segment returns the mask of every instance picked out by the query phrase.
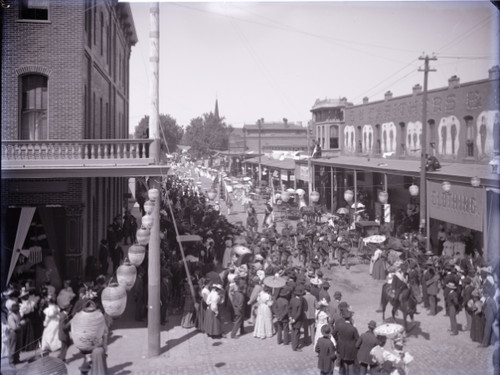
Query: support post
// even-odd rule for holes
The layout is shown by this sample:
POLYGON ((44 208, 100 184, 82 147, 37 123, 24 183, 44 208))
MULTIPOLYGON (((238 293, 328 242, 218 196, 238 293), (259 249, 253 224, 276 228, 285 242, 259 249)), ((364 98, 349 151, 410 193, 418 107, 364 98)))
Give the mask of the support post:
POLYGON ((429 60, 437 60, 437 58, 426 55, 425 57, 420 57, 419 60, 424 60, 424 70, 418 69, 424 72, 424 79, 422 104, 422 135, 421 154, 420 177, 420 221, 419 225, 426 238, 426 251, 430 250, 430 239, 428 227, 428 223, 426 201, 427 198, 426 177, 427 141, 427 130, 428 126, 427 121, 427 108, 428 74, 429 71, 435 71, 435 69, 429 69, 429 60))
MULTIPOLYGON (((161 199, 158 197, 155 202, 153 213, 154 222, 150 235, 148 261, 148 357, 154 357, 159 356, 160 352, 160 213, 160 203, 161 199)), ((154 140, 150 154, 154 157, 156 164, 160 163, 159 111, 159 2, 152 2, 150 9, 150 68, 151 72, 150 83, 150 114, 149 123, 150 135, 154 140)), ((161 186, 160 182, 153 179, 153 183, 151 187, 160 190, 161 186)))

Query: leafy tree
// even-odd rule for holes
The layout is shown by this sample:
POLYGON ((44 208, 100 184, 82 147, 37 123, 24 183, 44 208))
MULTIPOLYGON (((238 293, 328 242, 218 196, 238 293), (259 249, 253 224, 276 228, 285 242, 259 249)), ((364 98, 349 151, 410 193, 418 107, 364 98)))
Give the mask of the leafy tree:
POLYGON ((229 138, 229 134, 232 129, 231 126, 225 125, 224 118, 220 118, 211 112, 203 114, 203 117, 199 117, 192 119, 190 125, 186 128, 185 137, 185 141, 187 145, 191 146, 190 152, 195 158, 208 157, 213 150, 227 150, 229 138))
MULTIPOLYGON (((176 120, 169 115, 160 114, 160 132, 159 137, 161 141, 161 151, 164 153, 171 153, 176 151, 178 145, 184 134, 184 130, 177 124, 176 120)), ((134 134, 134 138, 139 139, 149 138, 149 116, 144 116, 136 127, 134 134)))

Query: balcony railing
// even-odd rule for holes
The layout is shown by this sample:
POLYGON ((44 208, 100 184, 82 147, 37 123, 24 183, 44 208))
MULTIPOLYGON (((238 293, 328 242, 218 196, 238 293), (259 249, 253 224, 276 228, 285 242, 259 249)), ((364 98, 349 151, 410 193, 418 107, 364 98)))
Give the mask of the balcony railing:
POLYGON ((1 150, 2 168, 14 168, 19 166, 54 165, 94 165, 113 164, 146 165, 152 162, 152 157, 149 152, 152 139, 101 139, 97 140, 39 140, 35 141, 21 140, 12 140, 2 141, 1 150))

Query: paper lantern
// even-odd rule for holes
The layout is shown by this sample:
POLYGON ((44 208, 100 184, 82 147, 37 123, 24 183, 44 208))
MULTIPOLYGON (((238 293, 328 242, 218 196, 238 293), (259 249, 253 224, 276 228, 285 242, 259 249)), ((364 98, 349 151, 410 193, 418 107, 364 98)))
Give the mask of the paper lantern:
POLYGON ((449 192, 451 189, 451 183, 447 181, 444 181, 442 184, 442 188, 444 192, 449 192))
POLYGON ((105 318, 101 311, 97 309, 94 302, 89 301, 89 302, 83 310, 75 314, 75 315, 71 321, 71 336, 73 343, 82 353, 86 354, 91 353, 95 347, 102 345, 103 337, 105 329, 105 318))
POLYGON ((144 227, 141 227, 138 231, 137 229, 136 236, 137 242, 141 245, 146 245, 149 243, 150 235, 150 230, 144 227))
POLYGON ((154 218, 153 215, 149 214, 145 214, 147 215, 142 216, 141 220, 143 228, 144 227, 150 229, 152 228, 154 222, 154 218))
POLYGON ((479 177, 475 176, 471 178, 471 185, 474 187, 479 187, 481 183, 481 181, 479 177))
POLYGON ((144 203, 144 210, 146 213, 147 214, 152 214, 152 213, 154 209, 154 203, 151 201, 149 200, 144 203))
POLYGON ((380 191, 378 195, 379 202, 382 204, 386 204, 388 200, 388 192, 384 190, 385 191, 380 191))
POLYGON ((159 194, 159 190, 157 189, 149 189, 148 192, 148 196, 149 200, 154 201, 152 202, 156 201, 157 198, 158 200, 159 194))
POLYGON ((117 283, 114 283, 104 288, 101 294, 101 300, 104 310, 109 316, 114 317, 118 317, 123 314, 126 307, 127 299, 127 294, 125 288, 117 283))
POLYGON ((141 265, 145 257, 145 247, 137 244, 133 244, 135 245, 130 246, 128 250, 128 256, 127 256, 129 260, 132 265, 137 266, 141 265))
POLYGON ((312 193, 311 191, 310 198, 313 203, 314 203, 318 202, 320 197, 320 196, 319 192, 315 191, 313 191, 312 193))
POLYGON ((304 197, 305 193, 305 190, 299 188, 299 189, 296 190, 296 193, 299 197, 300 198, 304 197))
POLYGON ((281 198, 281 194, 280 193, 276 193, 274 197, 276 201, 277 200, 280 200, 281 198))
POLYGON ((286 203, 287 202, 289 201, 290 197, 290 193, 287 191, 285 191, 281 193, 281 200, 286 203))
POLYGON ((258 194, 260 194, 261 190, 259 187, 256 187, 255 189, 255 193, 258 194))
POLYGON ((209 199, 209 200, 213 201, 217 195, 217 191, 214 189, 210 189, 207 193, 207 195, 209 199))
POLYGON ((413 184, 409 187, 409 192, 411 196, 417 196, 419 193, 419 187, 417 185, 413 184))
POLYGON ((354 197, 354 192, 351 190, 346 190, 344 194, 344 197, 345 201, 349 203, 352 202, 352 201, 354 197))
POLYGON ((130 291, 134 285, 136 280, 137 272, 136 267, 126 260, 124 263, 117 268, 116 273, 117 280, 119 285, 124 286, 125 290, 130 291))

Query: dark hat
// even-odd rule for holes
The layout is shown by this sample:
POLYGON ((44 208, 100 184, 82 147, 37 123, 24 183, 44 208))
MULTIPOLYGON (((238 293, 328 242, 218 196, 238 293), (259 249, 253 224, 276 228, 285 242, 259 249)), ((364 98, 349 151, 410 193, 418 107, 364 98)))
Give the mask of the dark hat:
POLYGON ((429 266, 430 266, 434 265, 433 261, 431 260, 433 259, 427 259, 426 263, 425 264, 429 266))
POLYGON ((348 303, 344 301, 340 302, 338 306, 339 310, 347 310, 349 307, 348 303))
POLYGON ((328 289, 330 286, 329 282, 328 281, 324 281, 322 285, 322 286, 324 289, 328 289))
POLYGON ((341 312, 341 317, 345 319, 348 319, 352 317, 353 316, 353 312, 347 309, 342 309, 341 312))
POLYGON ((305 289, 303 285, 297 285, 294 290, 294 294, 297 296, 303 296, 305 293, 305 289))
POLYGON ((371 320, 368 324, 368 327, 371 329, 375 329, 377 325, 375 321, 371 320))
POLYGON ((290 290, 286 287, 284 287, 280 289, 279 293, 279 297, 281 297, 288 298, 290 294, 290 290))
POLYGON ((330 334, 332 331, 330 325, 326 324, 321 327, 321 334, 325 336, 330 334))
POLYGON ((336 299, 340 299, 342 297, 342 293, 340 291, 336 291, 334 294, 334 298, 336 299))

